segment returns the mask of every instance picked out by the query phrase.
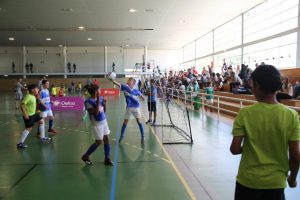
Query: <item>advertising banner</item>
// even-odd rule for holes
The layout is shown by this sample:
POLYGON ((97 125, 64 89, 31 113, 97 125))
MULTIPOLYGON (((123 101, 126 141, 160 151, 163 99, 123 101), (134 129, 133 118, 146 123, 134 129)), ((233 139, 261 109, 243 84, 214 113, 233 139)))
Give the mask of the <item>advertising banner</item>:
POLYGON ((81 112, 84 108, 84 99, 81 97, 51 97, 52 109, 52 110, 57 111, 75 110, 81 110, 81 112))

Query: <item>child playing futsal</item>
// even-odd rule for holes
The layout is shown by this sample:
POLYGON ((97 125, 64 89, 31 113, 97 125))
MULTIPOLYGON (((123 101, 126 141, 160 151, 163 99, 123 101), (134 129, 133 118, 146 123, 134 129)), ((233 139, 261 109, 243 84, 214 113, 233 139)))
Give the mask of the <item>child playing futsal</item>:
POLYGON ((48 141, 52 138, 49 138, 45 137, 44 122, 44 120, 39 116, 41 115, 36 114, 36 97, 34 97, 38 94, 39 90, 37 85, 32 84, 27 87, 29 92, 24 98, 22 101, 21 108, 23 114, 23 118, 25 125, 25 129, 22 133, 21 137, 18 144, 17 143, 17 148, 23 149, 24 148, 28 147, 28 146, 24 144, 24 142, 29 134, 33 127, 36 122, 39 122, 39 131, 41 136, 40 140, 43 141, 48 141))
POLYGON ((143 125, 141 121, 141 116, 140 105, 138 99, 139 98, 144 99, 141 93, 138 89, 134 89, 134 84, 135 86, 136 80, 133 78, 129 78, 127 82, 127 84, 121 84, 110 78, 111 81, 121 89, 124 93, 124 94, 126 101, 127 106, 126 109, 125 118, 122 127, 121 131, 121 135, 119 139, 119 144, 123 140, 128 121, 132 115, 135 117, 140 130, 141 136, 141 142, 143 145, 144 141, 144 130, 143 125))
MULTIPOLYGON (((49 90, 49 81, 47 80, 43 80, 42 83, 42 89, 40 92, 40 103, 42 104, 41 108, 41 112, 40 116, 45 120, 48 116, 49 120, 49 125, 48 132, 54 134, 56 134, 57 133, 55 129, 53 129, 53 121, 54 119, 51 107, 50 94, 48 88, 49 90)), ((43 137, 42 135, 41 137, 43 137)))
POLYGON ((276 98, 277 91, 281 90, 281 77, 279 72, 275 67, 268 65, 261 65, 255 69, 251 76, 252 86, 252 90, 258 102, 252 105, 242 108, 235 120, 232 132, 233 138, 230 149, 233 155, 242 154, 237 177, 236 177, 235 200, 285 200, 284 190, 287 181, 290 187, 296 187, 297 183, 296 178, 299 170, 300 154, 300 126, 298 113, 294 110, 290 109, 282 104, 279 104, 276 98))
POLYGON ((104 151, 105 155, 104 164, 112 167, 113 163, 110 158, 110 147, 108 134, 109 136, 110 132, 107 122, 105 112, 105 100, 100 95, 100 90, 98 85, 92 85, 88 87, 88 92, 90 93, 91 97, 86 100, 85 103, 86 110, 88 111, 90 118, 95 139, 95 143, 91 145, 84 155, 83 155, 81 159, 88 165, 91 165, 92 163, 90 159, 90 155, 96 150, 101 143, 101 141, 104 141, 104 151))
POLYGON ((155 125, 156 121, 156 115, 157 117, 156 108, 156 104, 157 92, 157 88, 155 84, 155 80, 153 79, 151 79, 150 82, 150 90, 148 94, 148 98, 147 105, 148 103, 149 120, 145 123, 151 123, 153 124, 151 125, 155 125), (153 123, 152 120, 152 113, 154 114, 154 118, 153 123))

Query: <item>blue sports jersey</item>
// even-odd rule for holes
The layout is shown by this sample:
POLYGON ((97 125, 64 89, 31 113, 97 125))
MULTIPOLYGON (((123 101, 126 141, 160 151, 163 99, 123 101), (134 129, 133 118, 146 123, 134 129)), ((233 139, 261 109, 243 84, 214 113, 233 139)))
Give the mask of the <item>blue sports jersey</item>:
MULTIPOLYGON (((103 97, 99 97, 101 98, 98 100, 100 100, 99 111, 98 115, 91 115, 90 118, 92 122, 98 122, 102 121, 106 119, 106 116, 104 110, 104 101, 103 97)), ((93 98, 88 98, 85 102, 86 111, 87 110, 92 108, 96 108, 97 104, 95 99, 93 98)))
POLYGON ((40 92, 40 101, 44 103, 47 107, 47 109, 42 108, 42 109, 40 110, 45 111, 51 110, 51 107, 50 94, 48 89, 42 89, 40 92))
POLYGON ((155 86, 152 87, 151 85, 151 91, 149 95, 148 96, 148 102, 156 102, 157 94, 157 87, 155 86))
POLYGON ((132 89, 128 86, 129 85, 121 84, 121 91, 125 92, 124 93, 124 94, 126 101, 127 107, 132 108, 130 107, 137 108, 140 106, 140 105, 138 101, 139 96, 141 96, 142 95, 140 91, 137 89, 132 89))

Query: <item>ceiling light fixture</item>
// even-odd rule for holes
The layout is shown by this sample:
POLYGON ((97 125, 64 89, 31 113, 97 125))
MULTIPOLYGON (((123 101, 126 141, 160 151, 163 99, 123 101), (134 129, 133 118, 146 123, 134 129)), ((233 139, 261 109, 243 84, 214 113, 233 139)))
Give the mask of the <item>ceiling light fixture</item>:
POLYGON ((62 8, 61 11, 68 12, 73 12, 75 10, 71 8, 62 8))
POLYGON ((126 44, 125 47, 129 47, 131 45, 126 44))
POLYGON ((9 38, 10 41, 14 41, 15 39, 12 37, 9 38))
POLYGON ((62 47, 64 46, 60 44, 60 45, 57 46, 62 47))
POLYGON ((51 41, 53 39, 49 38, 46 38, 47 41, 51 41))
POLYGON ((94 40, 92 38, 88 38, 88 41, 94 40))
POLYGON ((133 8, 132 8, 128 10, 130 13, 135 13, 137 11, 133 8))
POLYGON ((78 29, 80 30, 84 30, 86 28, 82 26, 79 26, 78 29))

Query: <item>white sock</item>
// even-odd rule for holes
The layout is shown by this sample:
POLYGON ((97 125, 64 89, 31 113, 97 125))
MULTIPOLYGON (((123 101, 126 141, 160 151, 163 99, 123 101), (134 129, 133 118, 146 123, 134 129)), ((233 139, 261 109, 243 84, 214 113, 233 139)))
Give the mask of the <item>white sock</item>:
POLYGON ((25 139, 26 139, 30 132, 26 129, 22 132, 21 139, 19 142, 20 143, 24 143, 25 139))
POLYGON ((41 139, 45 137, 45 124, 39 124, 39 128, 40 138, 41 139))

